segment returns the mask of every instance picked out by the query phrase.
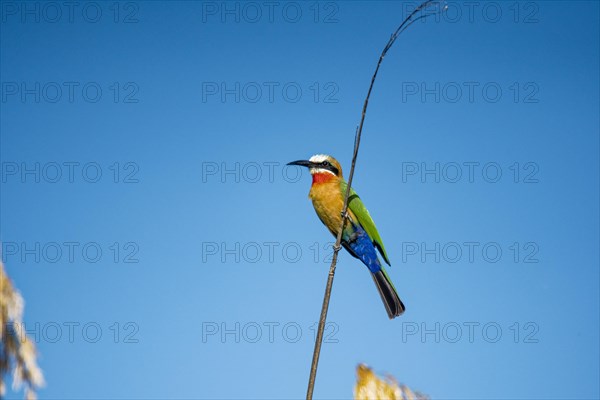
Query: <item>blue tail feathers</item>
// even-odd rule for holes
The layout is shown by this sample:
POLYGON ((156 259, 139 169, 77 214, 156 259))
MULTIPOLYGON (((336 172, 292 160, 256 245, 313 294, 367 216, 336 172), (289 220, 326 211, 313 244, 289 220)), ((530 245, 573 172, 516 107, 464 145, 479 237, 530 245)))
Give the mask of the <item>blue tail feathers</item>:
POLYGON ((389 318, 392 319, 404 313, 405 308, 388 276, 382 266, 379 260, 373 243, 368 235, 360 225, 354 225, 354 234, 344 237, 343 246, 353 256, 361 260, 369 269, 386 309, 389 318))
POLYGON ((361 260, 369 269, 373 274, 381 270, 381 264, 379 260, 373 243, 368 235, 360 225, 354 225, 355 231, 350 237, 344 238, 343 244, 347 251, 355 257, 361 260))

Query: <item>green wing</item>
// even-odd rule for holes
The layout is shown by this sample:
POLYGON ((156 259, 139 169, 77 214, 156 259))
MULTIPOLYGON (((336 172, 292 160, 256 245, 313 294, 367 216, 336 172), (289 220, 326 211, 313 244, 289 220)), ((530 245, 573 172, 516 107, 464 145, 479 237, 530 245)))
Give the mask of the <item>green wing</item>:
MULTIPOLYGON (((359 223, 366 232, 372 241, 375 247, 377 248, 387 264, 391 265, 383 244, 382 240, 378 232, 374 222, 367 209, 356 192, 351 188, 349 196, 349 201, 348 206, 357 218, 359 223)), ((340 182, 340 187, 344 197, 347 189, 347 183, 343 178, 340 182)))

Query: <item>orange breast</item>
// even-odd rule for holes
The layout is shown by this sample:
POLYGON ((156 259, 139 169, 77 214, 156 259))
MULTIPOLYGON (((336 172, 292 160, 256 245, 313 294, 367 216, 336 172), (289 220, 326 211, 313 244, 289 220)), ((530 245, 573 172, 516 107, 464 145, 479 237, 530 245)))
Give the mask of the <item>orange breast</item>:
MULTIPOLYGON (((314 182, 309 193, 309 197, 312 201, 316 212, 320 219, 335 237, 342 223, 341 213, 343 208, 343 197, 337 177, 332 177, 335 179, 329 179, 325 181, 316 183, 314 182)), ((351 219, 356 220, 352 212, 348 209, 351 219)))

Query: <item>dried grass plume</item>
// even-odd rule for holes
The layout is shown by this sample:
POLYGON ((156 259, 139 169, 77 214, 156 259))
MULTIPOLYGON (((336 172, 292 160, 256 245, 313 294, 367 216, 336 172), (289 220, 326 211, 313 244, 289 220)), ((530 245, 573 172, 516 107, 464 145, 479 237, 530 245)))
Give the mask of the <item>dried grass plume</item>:
POLYGON ((34 344, 26 334, 22 319, 24 303, 22 296, 13 286, 4 269, 4 265, 0 259, 0 398, 4 396, 6 389, 5 378, 12 369, 13 377, 12 389, 18 391, 25 385, 25 399, 32 400, 36 398, 35 389, 44 385, 43 373, 37 364, 37 352, 34 344))
POLYGON ((413 391, 405 385, 401 385, 391 376, 384 379, 379 378, 370 368, 363 364, 357 365, 357 382, 354 389, 354 399, 359 400, 429 400, 429 397, 421 393, 413 391))

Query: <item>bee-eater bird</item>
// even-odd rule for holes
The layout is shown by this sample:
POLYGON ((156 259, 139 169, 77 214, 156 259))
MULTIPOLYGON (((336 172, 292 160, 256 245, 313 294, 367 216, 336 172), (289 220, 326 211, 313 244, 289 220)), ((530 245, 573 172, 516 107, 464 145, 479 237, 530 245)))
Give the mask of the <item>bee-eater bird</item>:
MULTIPOLYGON (((349 196, 347 213, 348 217, 342 231, 342 246, 353 256, 361 260, 369 269, 385 306, 390 320, 402 314, 405 309, 384 267, 378 258, 376 248, 389 266, 389 259, 380 236, 368 211, 355 191, 351 189, 349 196)), ((347 184, 343 177, 341 167, 338 161, 329 155, 315 155, 308 160, 301 160, 288 163, 288 165, 295 165, 307 167, 312 175, 312 184, 309 194, 316 212, 321 221, 336 238, 342 223, 342 213, 347 184)))

